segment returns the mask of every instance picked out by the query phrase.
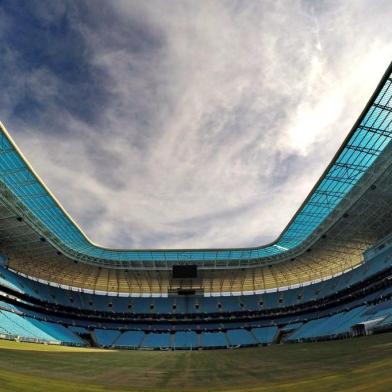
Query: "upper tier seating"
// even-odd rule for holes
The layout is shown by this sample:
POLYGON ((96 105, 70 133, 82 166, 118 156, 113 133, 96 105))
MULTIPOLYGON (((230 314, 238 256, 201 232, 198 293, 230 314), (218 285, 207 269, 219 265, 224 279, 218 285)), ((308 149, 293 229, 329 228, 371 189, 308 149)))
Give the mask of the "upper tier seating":
POLYGON ((211 314, 215 313, 252 311, 282 308, 303 304, 330 296, 359 282, 383 270, 392 267, 392 252, 391 248, 387 248, 366 263, 351 271, 326 281, 292 289, 252 295, 219 296, 167 297, 128 297, 92 294, 67 290, 35 281, 16 274, 0 265, 0 284, 11 289, 50 303, 80 309, 94 310, 102 312, 131 314, 211 314))

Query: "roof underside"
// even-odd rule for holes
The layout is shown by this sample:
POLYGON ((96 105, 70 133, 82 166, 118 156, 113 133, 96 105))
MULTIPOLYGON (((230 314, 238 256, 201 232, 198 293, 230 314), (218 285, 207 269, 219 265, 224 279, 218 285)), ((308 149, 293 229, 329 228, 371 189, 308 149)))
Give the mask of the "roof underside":
POLYGON ((8 268, 33 278, 52 283, 83 290, 130 294, 164 294, 183 288, 197 289, 203 292, 249 292, 286 287, 327 278, 346 271, 360 264, 363 260, 363 252, 392 232, 392 160, 384 164, 384 172, 353 204, 312 246, 298 256, 290 258, 285 262, 261 265, 241 262, 234 265, 233 261, 221 261, 212 265, 208 261, 200 268, 197 279, 177 280, 172 277, 169 261, 164 265, 154 266, 142 264, 125 269, 115 265, 102 263, 98 265, 92 265, 72 260, 59 252, 47 241, 42 241, 39 233, 35 232, 25 221, 20 221, 15 213, 0 204, 0 248, 8 257, 7 264, 8 268))
POLYGON ((107 249, 93 244, 65 211, 25 159, 6 130, 1 125, 0 140, 0 199, 5 206, 55 248, 72 259, 92 264, 113 265, 124 268, 135 266, 166 266, 176 263, 194 263, 205 266, 221 264, 237 266, 241 264, 262 264, 285 260, 304 251, 341 218, 344 213, 384 171, 386 163, 391 157, 390 146, 392 135, 392 82, 390 66, 363 112, 333 160, 310 194, 277 240, 270 244, 260 247, 237 249, 148 250, 123 250, 107 249))

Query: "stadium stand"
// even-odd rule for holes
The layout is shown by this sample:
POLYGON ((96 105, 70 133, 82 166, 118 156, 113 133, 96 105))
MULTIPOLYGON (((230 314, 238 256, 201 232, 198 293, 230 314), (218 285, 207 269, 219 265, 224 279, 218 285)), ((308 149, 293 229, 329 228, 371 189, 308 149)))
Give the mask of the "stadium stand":
POLYGON ((249 331, 245 329, 234 329, 232 330, 228 330, 226 334, 227 338, 230 343, 230 346, 248 346, 257 344, 257 341, 254 335, 249 331))
POLYGON ((279 328, 275 327, 267 327, 265 328, 253 328, 251 331, 252 333, 259 343, 263 344, 267 344, 272 343, 275 336, 279 328))
POLYGON ((98 345, 102 347, 111 347, 116 340, 120 335, 120 331, 113 330, 95 329, 94 334, 97 344, 98 345))
POLYGON ((83 345, 82 341, 64 326, 37 320, 19 315, 12 312, 0 311, 0 325, 3 332, 9 335, 16 336, 22 339, 29 340, 33 340, 45 342, 46 341, 54 343, 66 343, 72 345, 83 345))
POLYGON ((179 331, 174 334, 173 348, 176 349, 195 349, 199 347, 200 347, 198 336, 195 331, 179 331))
POLYGON ((151 332, 145 334, 141 347, 146 348, 155 349, 153 348, 162 349, 166 349, 172 347, 171 338, 171 334, 169 333, 157 333, 151 332))
POLYGON ((117 340, 115 346, 119 348, 139 348, 144 337, 144 332, 138 331, 125 331, 117 340))
POLYGON ((200 335, 201 346, 204 348, 226 348, 229 344, 229 342, 227 341, 225 333, 221 332, 205 332, 200 335))

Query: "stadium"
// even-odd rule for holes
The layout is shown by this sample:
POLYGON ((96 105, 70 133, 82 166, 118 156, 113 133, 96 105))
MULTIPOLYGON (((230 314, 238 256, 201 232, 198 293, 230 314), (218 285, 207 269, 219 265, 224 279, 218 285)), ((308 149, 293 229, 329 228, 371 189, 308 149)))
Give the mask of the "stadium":
MULTIPOLYGON (((91 188, 90 195, 75 194, 71 182, 86 182, 81 169, 65 176, 60 157, 58 167, 48 156, 60 156, 62 137, 77 151, 66 160, 78 155, 82 141, 56 129, 44 136, 44 164, 65 183, 66 196, 46 181, 25 156, 36 160, 33 133, 26 133, 28 142, 19 149, 18 127, 32 126, 41 114, 48 129, 55 128, 47 118, 61 116, 59 107, 71 105, 62 124, 73 128, 91 122, 94 143, 101 136, 88 111, 90 106, 110 106, 92 86, 100 84, 83 71, 87 67, 80 53, 89 53, 101 67, 110 55, 94 58, 82 41, 105 20, 104 33, 116 55, 105 70, 122 70, 114 65, 126 61, 125 50, 115 46, 128 35, 109 5, 102 3, 102 10, 85 10, 70 2, 60 11, 49 2, 44 8, 29 6, 15 18, 31 30, 21 28, 7 38, 9 45, 0 58, 8 83, 0 77, 4 100, 0 102, 0 114, 10 131, 0 121, 0 391, 134 391, 225 391, 230 392, 337 391, 390 391, 392 383, 392 148, 392 64, 379 76, 354 124, 338 132, 347 135, 313 187, 275 240, 248 247, 199 247, 190 235, 193 247, 109 248, 94 243, 82 228, 88 220, 76 218, 59 202, 73 196, 82 207, 88 207, 95 189, 91 180, 84 189, 91 188), (22 72, 15 77, 10 71, 17 63, 12 48, 30 56, 25 79, 22 72), (66 79, 71 68, 70 81, 61 84, 50 79, 49 65, 66 79), (5 110, 14 97, 9 91, 23 90, 14 110, 5 110), (73 35, 77 27, 66 27, 70 20, 81 21, 83 35, 73 35), (79 101, 64 88, 68 84, 84 98, 79 101), (69 39, 69 31, 73 31, 70 47, 61 48, 61 41, 69 39), (48 68, 40 73, 30 70, 43 62, 48 68), (51 57, 65 61, 60 68, 47 60, 51 57), (113 31, 108 34, 105 23, 113 18, 113 31), (39 100, 42 95, 44 104, 35 108, 32 97, 39 100), (54 35, 60 51, 48 45, 54 35), (27 37, 21 47, 13 35, 27 37), (33 87, 30 97, 24 89, 29 82, 33 87), (83 121, 75 122, 80 105, 83 121), (52 113, 53 102, 60 96, 60 103, 52 113), (89 90, 88 100, 80 91, 89 90)), ((177 34, 177 30, 156 30, 144 20, 139 26, 133 16, 146 17, 135 5, 119 9, 135 12, 125 26, 136 25, 131 35, 132 68, 125 76, 144 70, 138 77, 154 78, 132 56, 153 61, 152 50, 158 50, 164 63, 164 54, 153 36, 177 34)), ((121 171, 121 160, 112 157, 115 166, 100 158, 100 179, 111 176, 110 169, 121 171)), ((352 53, 353 76, 375 74, 373 63, 364 61, 364 73, 353 72, 361 63, 352 53)), ((137 91, 125 105, 126 114, 143 99, 139 84, 131 85, 137 91)), ((204 219, 202 230, 216 224, 204 216, 191 220, 185 215, 186 229, 204 219)), ((349 111, 355 96, 363 80, 355 80, 349 85, 349 111)), ((126 121, 140 121, 144 130, 152 116, 149 111, 147 118, 124 114, 126 121)), ((93 224, 108 217, 97 208, 91 208, 93 224)), ((249 219, 230 232, 242 235, 252 223, 249 219)), ((205 13, 201 26, 187 43, 198 42, 204 30, 205 13)), ((255 216, 260 229, 278 219, 255 216)), ((278 196, 266 181, 264 202, 278 196)), ((5 12, 13 20, 13 4, 0 9, 0 26, 5 12)), ((279 186, 286 180, 280 173, 267 172, 279 186)), ((153 87, 157 102, 167 109, 158 87, 153 87)), ((116 107, 120 105, 114 98, 121 89, 117 86, 108 94, 116 107)), ((315 136, 315 150, 322 150, 326 140, 315 136)), ((111 181, 110 192, 120 192, 122 184, 111 181)), ((189 30, 194 22, 176 11, 189 30)), ((113 129, 123 126, 116 111, 113 129)), ((240 94, 241 105, 256 100, 240 94)), ((239 113, 235 113, 241 126, 250 126, 239 113)), ((150 18, 161 4, 157 2, 147 12, 150 18)), ((264 85, 267 101, 277 99, 264 85)), ((329 100, 325 115, 335 119, 329 100)), ((177 122, 182 116, 174 110, 167 111, 177 122)), ((316 19, 317 51, 322 48, 316 19)), ((201 122, 202 128, 215 127, 214 121, 201 122)), ((319 110, 313 118, 326 126, 319 110)), ((269 126, 267 119, 270 107, 260 120, 269 126)), ((167 73, 175 73, 175 67, 169 62, 167 73)), ((109 228, 120 242, 120 231, 109 228)), ((237 7, 229 24, 237 22, 237 7)), ((235 144, 240 135, 235 120, 235 144)), ((279 123, 283 110, 271 120, 279 123)), ((300 67, 293 61, 296 78, 300 67)), ((344 87, 338 88, 338 97, 343 96, 344 87)), ((139 133, 135 143, 145 142, 139 133)), ((129 88, 122 73, 118 78, 129 88)), ((108 206, 118 201, 105 198, 108 206)), ((247 27, 253 7, 245 18, 247 27)), ((183 61, 176 51, 175 63, 183 61)), ((269 28, 276 17, 269 15, 269 28)), ((192 201, 187 201, 187 210, 192 210, 192 201)), ((165 28, 173 22, 164 18, 165 28)), ((308 171, 304 165, 295 173, 308 171)), ((145 99, 152 108, 156 101, 145 99)), ((214 73, 210 63, 206 74, 214 73)), ((214 236, 223 228, 217 224, 214 236)), ((98 79, 110 78, 103 72, 98 79)), ((92 148, 97 156, 103 150, 92 148)), ((165 5, 162 15, 170 14, 165 5)), ((283 142, 277 133, 276 144, 283 142)), ((167 177, 178 175, 175 169, 167 177)), ((289 156, 290 166, 296 160, 289 156)))
POLYGON ((1 268, 0 337, 5 340, 66 346, 160 351, 229 349, 341 339, 390 331, 392 327, 392 169, 392 66, 387 70, 365 108, 327 169, 277 240, 270 244, 254 248, 182 250, 118 250, 102 248, 91 242, 57 201, 26 160, 3 125, 1 129, 1 268))

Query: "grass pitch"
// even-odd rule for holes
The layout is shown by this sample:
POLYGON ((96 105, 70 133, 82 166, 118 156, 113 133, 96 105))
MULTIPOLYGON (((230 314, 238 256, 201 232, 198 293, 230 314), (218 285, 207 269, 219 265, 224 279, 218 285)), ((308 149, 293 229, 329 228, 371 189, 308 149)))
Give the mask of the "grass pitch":
POLYGON ((0 340, 0 391, 13 392, 23 391, 36 392, 41 391, 66 392, 77 391, 94 392, 111 391, 115 392, 126 391, 132 392, 141 391, 185 391, 276 392, 291 391, 295 392, 314 391, 318 392, 341 391, 353 392, 366 391, 392 391, 392 333, 386 334, 348 340, 317 343, 277 345, 266 347, 232 350, 225 350, 190 352, 159 352, 83 349, 12 342, 0 340))

